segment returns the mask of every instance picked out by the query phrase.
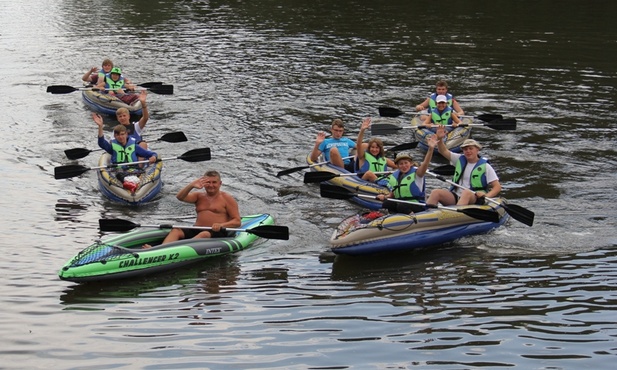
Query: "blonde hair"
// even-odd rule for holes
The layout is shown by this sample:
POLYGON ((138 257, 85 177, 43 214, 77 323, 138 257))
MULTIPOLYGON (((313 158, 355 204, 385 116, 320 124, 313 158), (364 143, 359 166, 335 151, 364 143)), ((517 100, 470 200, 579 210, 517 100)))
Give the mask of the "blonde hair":
POLYGON ((130 114, 129 110, 127 108, 121 107, 116 110, 116 115, 120 114, 121 113, 125 113, 130 114))

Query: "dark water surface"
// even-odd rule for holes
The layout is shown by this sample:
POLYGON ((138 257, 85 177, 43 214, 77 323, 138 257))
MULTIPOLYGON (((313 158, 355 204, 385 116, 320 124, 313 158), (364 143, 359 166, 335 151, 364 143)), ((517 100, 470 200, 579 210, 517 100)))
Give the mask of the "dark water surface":
MULTIPOLYGON (((0 64, 3 141, 0 150, 2 224, 0 294, 2 298, 0 368, 171 369, 433 368, 613 369, 617 351, 617 308, 616 135, 617 7, 613 1, 469 1, 443 4, 412 1, 122 1, 88 2, 44 0, 35 3, 0 1, 0 64), (302 172, 278 179, 275 174, 282 169, 302 165, 316 134, 338 116, 349 124, 349 136, 356 136, 362 117, 377 115, 377 106, 386 105, 409 111, 425 98, 440 77, 449 80, 452 91, 469 114, 496 113, 518 119, 517 131, 500 131, 479 127, 473 132, 500 175, 506 198, 537 213, 531 229, 513 219, 490 235, 470 237, 440 248, 409 254, 363 258, 334 258, 327 253, 329 234, 342 218, 358 210, 353 204, 319 197, 317 186, 302 184, 302 172), (98 218, 119 217, 150 224, 192 222, 193 208, 174 199, 176 191, 211 167, 224 173, 224 189, 236 195, 243 214, 267 212, 292 231, 290 241, 265 240, 249 250, 168 274, 112 283, 79 285, 58 280, 57 271, 68 258, 99 237, 98 218), (53 180, 53 167, 70 163, 62 152, 73 147, 96 148, 96 128, 78 92, 55 96, 44 92, 48 85, 79 85, 80 76, 108 56, 135 82, 162 81, 175 85, 174 96, 149 94, 151 116, 146 137, 153 139, 173 130, 186 132, 189 143, 156 143, 156 151, 168 158, 194 148, 209 146, 214 156, 209 163, 168 162, 164 167, 166 184, 160 199, 137 209, 106 202, 98 192, 94 172, 68 180, 53 180)), ((412 141, 402 134, 384 137, 389 145, 412 141)), ((74 163, 96 167, 96 153, 74 163)))

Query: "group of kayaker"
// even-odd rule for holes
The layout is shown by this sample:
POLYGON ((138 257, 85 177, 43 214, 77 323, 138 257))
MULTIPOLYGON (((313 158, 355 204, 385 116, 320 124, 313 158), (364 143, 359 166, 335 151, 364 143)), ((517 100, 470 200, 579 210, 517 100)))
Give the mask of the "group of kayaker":
POLYGON ((325 159, 335 165, 351 172, 358 172, 363 179, 388 187, 391 192, 387 195, 378 195, 379 200, 390 198, 436 205, 440 204, 444 206, 455 205, 485 204, 485 197, 494 198, 502 191, 499 179, 493 167, 478 154, 482 147, 476 140, 467 139, 460 146, 462 154, 452 152, 443 144, 449 128, 458 126, 460 122, 458 116, 465 113, 452 95, 447 92, 447 82, 438 80, 435 91, 424 101, 416 106, 416 111, 428 110, 424 125, 434 128, 434 134, 427 141, 429 147, 421 164, 415 162, 409 153, 400 153, 393 161, 385 156, 383 142, 377 138, 371 138, 367 143, 363 143, 364 131, 370 127, 371 119, 366 117, 362 122, 358 138, 356 142, 344 137, 344 125, 341 119, 334 120, 331 126, 331 137, 327 138, 324 132, 318 133, 315 144, 310 156, 312 161, 316 161, 322 153, 325 159), (425 175, 435 149, 455 167, 454 182, 463 186, 449 189, 434 189, 426 198, 425 175), (375 175, 390 170, 395 171, 385 177, 375 175), (355 148, 356 157, 350 155, 355 148))

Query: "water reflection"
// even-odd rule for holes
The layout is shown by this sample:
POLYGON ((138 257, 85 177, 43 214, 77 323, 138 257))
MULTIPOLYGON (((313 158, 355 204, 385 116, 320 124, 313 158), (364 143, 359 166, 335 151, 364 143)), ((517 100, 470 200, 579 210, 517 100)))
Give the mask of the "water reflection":
POLYGON ((151 275, 129 279, 112 280, 100 282, 91 282, 73 285, 65 289, 60 297, 61 303, 72 310, 91 309, 91 307, 81 307, 82 304, 93 304, 105 306, 109 304, 134 304, 144 298, 168 299, 175 297, 183 297, 202 293, 216 295, 220 293, 222 286, 232 286, 236 284, 240 269, 233 256, 223 256, 177 270, 151 275))

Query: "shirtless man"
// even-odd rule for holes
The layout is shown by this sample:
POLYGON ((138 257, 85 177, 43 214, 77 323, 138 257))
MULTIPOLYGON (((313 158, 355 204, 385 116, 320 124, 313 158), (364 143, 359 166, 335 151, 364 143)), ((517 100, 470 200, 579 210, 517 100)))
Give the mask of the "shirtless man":
POLYGON ((173 228, 163 241, 163 244, 183 239, 196 238, 225 237, 228 233, 222 228, 235 228, 241 226, 241 218, 238 205, 235 199, 228 193, 219 190, 222 184, 220 174, 216 171, 207 171, 204 176, 193 181, 178 192, 176 198, 181 201, 195 204, 197 215, 195 226, 204 226, 213 228, 209 230, 173 228), (192 189, 203 189, 206 191, 197 191, 193 192, 192 189))

